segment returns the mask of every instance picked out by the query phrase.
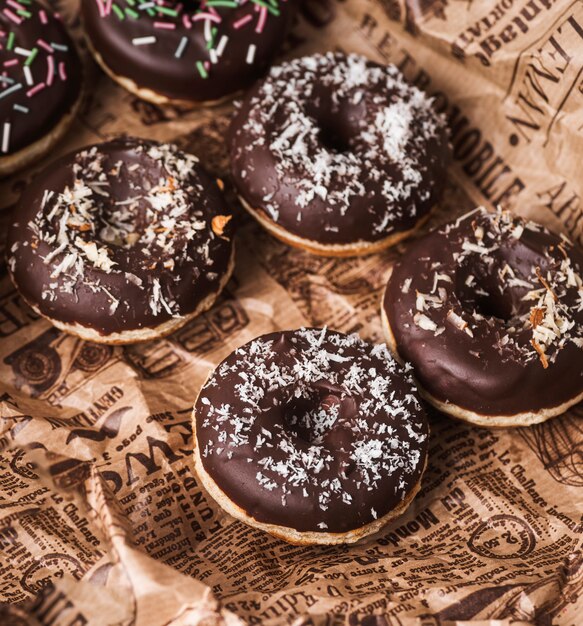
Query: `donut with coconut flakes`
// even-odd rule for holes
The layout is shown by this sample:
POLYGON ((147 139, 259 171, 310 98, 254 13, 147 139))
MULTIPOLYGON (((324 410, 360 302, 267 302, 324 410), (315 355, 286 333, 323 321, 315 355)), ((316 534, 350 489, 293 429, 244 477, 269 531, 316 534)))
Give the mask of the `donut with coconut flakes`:
POLYGON ((394 268, 384 295, 382 314, 389 344, 401 358, 412 364, 422 392, 433 405, 452 416, 483 426, 505 427, 535 424, 560 414, 583 398, 583 251, 564 237, 552 233, 541 226, 499 210, 493 213, 480 208, 416 241, 394 268))
POLYGON ((373 346, 357 337, 323 329, 311 328, 270 333, 259 337, 233 352, 210 374, 193 408, 196 471, 208 492, 228 513, 249 524, 291 542, 301 544, 328 544, 351 543, 376 531, 407 508, 417 491, 427 459, 428 429, 424 408, 419 403, 410 372, 393 359, 384 345, 373 346))
POLYGON ((230 212, 216 182, 205 173, 196 157, 177 150, 174 146, 135 139, 117 139, 72 153, 56 161, 37 176, 23 194, 14 211, 13 221, 8 234, 8 268, 13 281, 23 297, 33 308, 59 328, 88 340, 105 343, 128 343, 153 339, 169 334, 212 305, 229 278, 233 265, 233 245, 228 233, 230 212))
POLYGON ((407 83, 395 65, 382 66, 356 54, 330 53, 296 59, 272 69, 267 77, 249 92, 233 120, 230 131, 231 172, 243 206, 271 233, 285 242, 318 254, 344 256, 371 253, 394 244, 410 234, 424 223, 442 195, 449 154, 448 135, 444 119, 436 113, 429 98, 407 83))

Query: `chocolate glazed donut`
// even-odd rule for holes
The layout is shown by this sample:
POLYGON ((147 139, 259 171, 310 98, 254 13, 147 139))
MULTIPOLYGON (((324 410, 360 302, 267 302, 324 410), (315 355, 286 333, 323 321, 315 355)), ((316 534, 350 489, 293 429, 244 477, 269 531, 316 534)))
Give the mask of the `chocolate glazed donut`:
POLYGON ((25 4, 0 2, 0 62, 2 69, 0 80, 0 175, 9 174, 25 166, 45 153, 61 138, 72 122, 80 101, 82 80, 82 67, 75 47, 60 19, 34 0, 25 4))
POLYGON ((370 253, 394 244, 408 235, 423 223, 442 195, 449 154, 448 137, 444 119, 433 110, 431 100, 416 88, 407 84, 396 66, 383 66, 359 56, 330 53, 301 58, 271 69, 269 76, 249 92, 232 122, 230 133, 231 172, 243 205, 270 233, 288 243, 322 255, 350 255, 370 253))
POLYGON ((207 491, 227 512, 249 524, 291 542, 301 544, 351 543, 376 531, 407 508, 418 489, 427 456, 428 424, 410 375, 391 356, 384 345, 373 346, 356 337, 321 329, 303 329, 266 334, 237 349, 213 371, 200 393, 193 411, 195 438, 195 467, 207 491))
POLYGON ((211 306, 228 279, 233 266, 233 246, 225 230, 231 216, 218 186, 204 171, 195 157, 178 151, 174 146, 133 139, 119 139, 87 148, 59 159, 36 177, 17 204, 8 236, 8 268, 13 281, 25 300, 37 311, 59 328, 88 340, 106 343, 128 343, 156 338, 172 332, 211 306))
POLYGON ((121 1, 112 4, 99 0, 82 0, 82 16, 90 48, 103 69, 125 88, 142 98, 157 103, 174 102, 197 103, 217 101, 246 87, 263 74, 284 41, 293 13, 295 0, 233 0, 171 1, 162 3, 121 1))
POLYGON ((490 213, 480 208, 415 242, 395 267, 387 286, 382 307, 388 341, 403 359, 411 363, 424 394, 436 407, 453 416, 479 425, 502 427, 534 424, 560 414, 583 398, 583 252, 563 237, 502 211, 490 213))

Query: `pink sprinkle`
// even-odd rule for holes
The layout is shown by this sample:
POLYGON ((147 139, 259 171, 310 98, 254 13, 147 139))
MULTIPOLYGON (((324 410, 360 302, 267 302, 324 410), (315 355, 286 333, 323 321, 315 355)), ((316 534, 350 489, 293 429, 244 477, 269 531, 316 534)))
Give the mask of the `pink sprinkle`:
POLYGON ((22 20, 9 9, 5 8, 3 12, 7 17, 17 24, 21 24, 22 20))
POLYGON ((6 61, 2 64, 6 67, 11 67, 19 64, 19 60, 18 58, 14 58, 6 61))
POLYGON ((192 28, 192 23, 188 16, 185 14, 183 14, 182 19, 185 28, 190 29, 192 28))
POLYGON ((66 81, 67 79, 65 64, 64 62, 60 62, 58 67, 59 73, 59 75, 62 81, 66 81))
POLYGON ((255 31, 257 33, 262 33, 266 22, 267 16, 267 10, 264 6, 260 8, 260 13, 259 17, 255 31))
POLYGON ((174 30, 176 28, 176 24, 175 23, 163 22, 154 22, 154 26, 155 28, 164 29, 174 30))
POLYGON ((244 17, 233 23, 233 27, 236 29, 239 29, 245 25, 252 20, 252 14, 248 14, 244 16, 244 17))
POLYGON ((54 52, 53 48, 47 43, 42 39, 39 38, 37 41, 37 44, 50 54, 53 54, 54 52))
POLYGON ((14 0, 6 0, 6 3, 14 8, 15 10, 20 11, 26 11, 25 7, 14 0))
POLYGON ((29 98, 33 96, 40 91, 46 87, 46 83, 39 83, 29 90, 26 94, 29 98))
POLYGON ((54 76, 54 72, 55 68, 54 63, 54 57, 51 55, 47 57, 47 78, 46 82, 47 86, 48 86, 52 85, 54 76))
POLYGON ((47 14, 46 14, 45 10, 42 10, 42 8, 39 12, 39 17, 42 24, 46 25, 48 22, 47 14))
POLYGON ((192 19, 193 22, 204 20, 209 20, 216 23, 220 23, 221 21, 220 17, 216 16, 211 13, 198 13, 193 16, 192 19))

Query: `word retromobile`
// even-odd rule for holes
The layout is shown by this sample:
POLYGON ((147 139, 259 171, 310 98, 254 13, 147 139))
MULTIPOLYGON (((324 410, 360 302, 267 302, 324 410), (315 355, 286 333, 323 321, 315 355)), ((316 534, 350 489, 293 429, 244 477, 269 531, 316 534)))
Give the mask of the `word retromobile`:
MULTIPOLYGON (((478 209, 412 243, 394 268, 380 308, 389 348, 323 328, 284 330, 259 337, 232 352, 211 372, 193 408, 195 470, 210 494, 231 515, 286 540, 302 544, 351 543, 376 531, 407 508, 418 490, 428 456, 428 426, 422 397, 447 415, 485 426, 518 426, 540 422, 560 414, 583 397, 583 252, 564 238, 504 212, 478 209)), ((91 53, 106 72, 131 93, 157 103, 211 103, 250 87, 234 115, 227 140, 232 180, 242 204, 265 229, 287 243, 324 255, 369 254, 398 243, 420 228, 442 197, 450 150, 445 122, 424 93, 406 83, 398 68, 338 52, 302 57, 268 69, 284 38, 296 3, 273 0, 204 0, 200 2, 145 2, 87 0, 82 3, 82 24, 91 53)), ((209 176, 199 158, 170 145, 126 136, 83 148, 50 163, 32 180, 15 208, 8 233, 8 272, 24 300, 56 327, 90 341, 122 344, 162 338, 213 305, 234 270, 235 207, 229 206, 222 181, 209 176)), ((47 151, 73 120, 82 91, 83 68, 61 21, 32 0, 6 0, 2 5, 1 173, 14 171, 47 151)))

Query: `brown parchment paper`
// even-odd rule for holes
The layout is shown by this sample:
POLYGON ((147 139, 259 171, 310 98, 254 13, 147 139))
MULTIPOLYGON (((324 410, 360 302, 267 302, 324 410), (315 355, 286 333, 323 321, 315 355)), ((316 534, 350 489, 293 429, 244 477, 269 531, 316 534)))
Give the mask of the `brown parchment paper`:
MULTIPOLYGON (((308 324, 325 325, 381 342, 378 302, 391 266, 403 248, 361 259, 335 260, 310 256, 277 243, 240 214, 236 273, 214 308, 169 338, 131 347, 102 347, 59 333, 24 305, 1 267, 0 293, 0 624, 62 626, 129 624, 143 625, 448 626, 544 625, 579 626, 583 623, 583 407, 545 424, 515 431, 477 429, 433 414, 429 464, 420 493, 407 513, 376 535, 352 547, 296 547, 249 528, 222 513, 199 485, 191 458, 190 408, 209 370, 236 347, 261 333, 308 324)), ((285 55, 340 48, 398 64, 410 80, 427 90, 451 119, 454 162, 446 198, 432 226, 470 209, 474 203, 501 203, 583 241, 583 214, 581 210, 583 2, 556 0, 313 0, 303 2, 285 55)), ((149 105, 120 90, 88 61, 88 100, 73 130, 55 154, 123 133, 172 141, 200 155, 211 172, 226 176, 224 137, 231 106, 190 111, 149 105)), ((34 171, 0 182, 1 205, 11 205, 34 171)), ((77 0, 52 1, 79 36, 77 0)), ((0 211, 2 233, 9 218, 0 211)))

